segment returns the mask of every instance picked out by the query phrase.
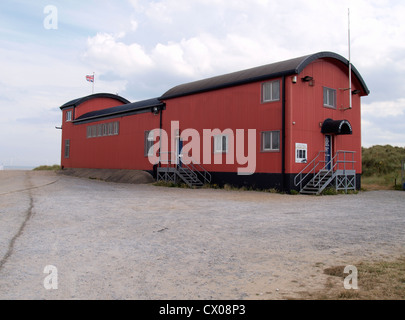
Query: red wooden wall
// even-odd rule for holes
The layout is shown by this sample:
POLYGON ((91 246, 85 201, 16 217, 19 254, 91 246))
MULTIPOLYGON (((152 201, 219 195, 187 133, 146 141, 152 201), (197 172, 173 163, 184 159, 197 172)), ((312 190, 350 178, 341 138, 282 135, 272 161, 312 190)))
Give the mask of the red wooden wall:
MULTIPOLYGON (((353 109, 342 111, 349 106, 349 92, 339 89, 348 87, 348 69, 340 62, 335 60, 319 59, 308 65, 298 77, 295 84, 290 76, 286 77, 286 173, 296 174, 307 165, 295 163, 295 143, 306 143, 308 147, 308 160, 310 161, 319 151, 324 150, 324 136, 321 132, 321 125, 325 119, 347 120, 352 124, 353 135, 334 136, 334 153, 338 150, 356 151, 356 171, 361 173, 361 122, 360 95, 353 95, 353 109), (337 109, 330 109, 323 106, 323 86, 337 90, 337 109), (314 86, 300 80, 306 75, 314 78, 314 86)), ((199 132, 201 139, 201 163, 203 154, 203 129, 231 129, 235 134, 237 129, 245 129, 245 156, 248 151, 247 139, 248 129, 256 129, 256 168, 255 173, 282 173, 282 153, 280 140, 280 152, 261 152, 261 131, 282 131, 282 93, 278 102, 261 103, 261 88, 263 81, 248 84, 166 100, 166 108, 163 112, 163 129, 170 135, 172 121, 179 121, 181 131, 192 128, 199 132)), ((145 131, 159 128, 161 117, 150 112, 102 121, 83 124, 63 123, 62 150, 62 165, 66 167, 152 170, 152 165, 144 153, 144 139, 145 131), (119 135, 94 138, 87 138, 87 125, 120 121, 119 135), (64 156, 64 143, 65 139, 70 139, 70 156, 67 160, 64 156)), ((102 99, 98 98, 87 101, 76 108, 76 118, 88 112, 123 104, 112 99, 102 99)), ((223 155, 223 164, 217 164, 208 164, 203 166, 209 171, 218 172, 235 172, 244 164, 226 164, 226 155, 223 155)), ((355 76, 353 78, 353 90, 362 88, 355 76)), ((281 90, 283 80, 279 77, 281 90)))

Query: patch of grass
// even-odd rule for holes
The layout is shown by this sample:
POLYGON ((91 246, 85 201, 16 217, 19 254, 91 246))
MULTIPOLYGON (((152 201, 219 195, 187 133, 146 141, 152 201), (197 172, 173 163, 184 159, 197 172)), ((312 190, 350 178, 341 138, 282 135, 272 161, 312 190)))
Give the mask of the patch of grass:
POLYGON ((325 188, 322 192, 321 195, 337 195, 338 193, 335 188, 331 187, 327 187, 329 188, 325 188))
POLYGON ((279 193, 281 192, 279 190, 275 188, 273 188, 265 190, 265 192, 274 193, 272 194, 279 193))
POLYGON ((341 277, 344 278, 344 272, 345 266, 333 266, 335 267, 331 267, 324 269, 324 273, 331 276, 341 277))
POLYGON ((402 190, 401 173, 401 164, 403 159, 405 159, 405 148, 395 147, 388 145, 381 146, 381 144, 370 148, 362 148, 362 165, 363 169, 362 182, 362 190, 402 190))
POLYGON ((325 268, 324 273, 332 277, 337 277, 341 279, 337 282, 330 278, 326 282, 324 289, 318 292, 307 292, 303 294, 303 299, 324 300, 405 300, 405 256, 391 261, 361 262, 356 265, 358 272, 358 290, 351 289, 349 290, 344 289, 343 280, 349 275, 344 273, 344 266, 336 266, 325 268))
POLYGON ((49 165, 41 165, 43 166, 39 166, 33 169, 35 171, 56 171, 61 170, 61 166, 59 165, 47 166, 49 165))
POLYGON ((155 186, 165 187, 172 188, 189 188, 187 184, 183 183, 166 182, 164 181, 158 181, 152 184, 155 186))

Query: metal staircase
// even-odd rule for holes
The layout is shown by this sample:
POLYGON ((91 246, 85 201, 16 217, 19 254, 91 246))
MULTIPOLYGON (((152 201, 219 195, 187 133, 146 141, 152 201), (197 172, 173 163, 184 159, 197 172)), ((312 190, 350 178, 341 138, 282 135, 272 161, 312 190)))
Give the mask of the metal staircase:
POLYGON ((320 195, 324 189, 331 185, 337 190, 343 190, 347 193, 348 190, 356 190, 356 172, 354 166, 355 162, 354 157, 355 152, 351 151, 338 151, 334 157, 328 162, 325 161, 325 151, 321 151, 300 173, 296 175, 294 182, 295 186, 300 188, 300 193, 310 195, 320 195))
POLYGON ((211 174, 203 168, 200 164, 196 163, 192 158, 191 164, 186 164, 181 162, 181 155, 176 157, 175 161, 168 159, 161 164, 157 169, 157 181, 162 181, 176 183, 182 182, 186 184, 190 187, 202 187, 206 183, 211 183, 211 174))

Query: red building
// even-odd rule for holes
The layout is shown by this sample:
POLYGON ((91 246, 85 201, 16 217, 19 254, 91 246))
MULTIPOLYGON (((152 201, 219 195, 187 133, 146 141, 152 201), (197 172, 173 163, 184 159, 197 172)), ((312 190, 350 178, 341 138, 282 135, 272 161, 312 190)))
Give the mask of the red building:
POLYGON ((361 162, 361 96, 369 95, 369 90, 356 68, 351 66, 351 83, 349 83, 349 60, 329 51, 315 54, 176 86, 158 98, 132 103, 121 97, 108 94, 99 94, 75 100, 62 106, 64 120, 62 134, 62 167, 67 168, 98 168, 147 170, 160 179, 180 179, 189 184, 208 182, 219 184, 245 185, 261 188, 274 188, 287 191, 294 189, 316 194, 332 182, 338 189, 360 188, 361 162), (157 150, 154 163, 149 157, 157 150))

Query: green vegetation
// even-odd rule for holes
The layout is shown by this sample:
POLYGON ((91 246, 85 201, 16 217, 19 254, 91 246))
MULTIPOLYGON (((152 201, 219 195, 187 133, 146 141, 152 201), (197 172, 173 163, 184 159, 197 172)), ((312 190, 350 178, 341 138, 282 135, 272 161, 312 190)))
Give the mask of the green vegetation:
MULTIPOLYGON (((345 266, 336 266, 324 269, 324 274, 329 275, 324 289, 317 292, 303 292, 302 296, 304 299, 323 300, 405 300, 405 257, 400 257, 396 259, 388 261, 363 261, 356 264, 358 271, 358 290, 348 290, 344 289, 343 284, 344 278, 349 275, 344 273, 345 266)), ((317 264, 316 267, 322 266, 317 264)))
POLYGON ((381 189, 395 189, 400 190, 402 189, 401 182, 401 164, 405 157, 405 148, 395 147, 388 145, 383 146, 379 145, 368 148, 362 148, 362 163, 363 167, 362 184, 362 188, 366 190, 381 189))
POLYGON ((37 171, 56 171, 61 169, 60 165, 46 166, 48 165, 43 165, 38 167, 37 167, 32 170, 37 171))

